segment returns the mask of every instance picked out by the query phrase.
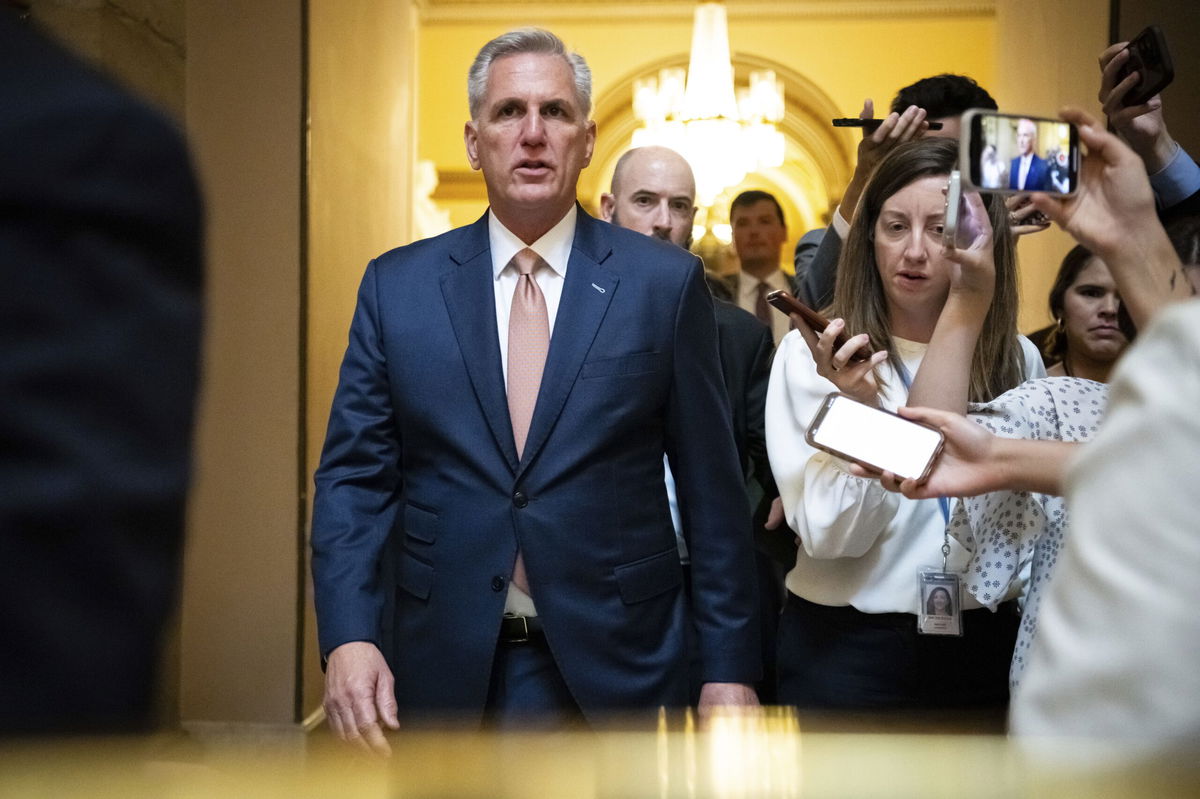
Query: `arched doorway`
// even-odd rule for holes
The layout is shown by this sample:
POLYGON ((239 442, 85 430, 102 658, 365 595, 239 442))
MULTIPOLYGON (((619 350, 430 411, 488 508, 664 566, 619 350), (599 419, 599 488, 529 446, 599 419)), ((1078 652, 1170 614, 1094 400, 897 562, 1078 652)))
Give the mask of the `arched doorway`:
MULTIPOLYGON (((830 118, 844 115, 823 90, 804 75, 776 61, 737 52, 732 57, 736 82, 745 82, 750 70, 773 69, 784 83, 786 112, 780 127, 786 141, 784 165, 752 174, 717 198, 711 207, 701 209, 696 219, 711 231, 692 247, 705 257, 709 268, 721 273, 732 268, 726 245, 712 234, 713 227, 728 223, 728 204, 738 192, 752 187, 769 191, 779 199, 788 222, 790 238, 793 242, 809 229, 824 226, 853 169, 854 136, 830 126, 830 118)), ((598 124, 598 139, 591 167, 582 174, 579 196, 592 212, 598 210, 600 194, 608 189, 616 161, 628 147, 639 124, 633 113, 632 94, 635 79, 669 67, 687 67, 688 55, 683 53, 642 65, 616 81, 596 102, 593 115, 598 124)))

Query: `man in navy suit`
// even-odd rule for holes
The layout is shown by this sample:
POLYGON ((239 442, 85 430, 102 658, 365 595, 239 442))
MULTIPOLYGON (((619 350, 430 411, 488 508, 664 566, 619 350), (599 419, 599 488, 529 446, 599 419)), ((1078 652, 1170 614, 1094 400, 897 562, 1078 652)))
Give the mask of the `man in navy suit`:
POLYGON ((1047 188, 1048 168, 1046 161, 1038 156, 1034 150, 1036 143, 1036 125, 1031 119, 1020 119, 1017 128, 1017 148, 1019 155, 1011 161, 1009 176, 1009 188, 1030 191, 1040 191, 1047 188))
POLYGON ((591 157, 595 136, 587 65, 548 32, 528 28, 500 36, 482 48, 469 73, 470 120, 464 128, 468 159, 486 181, 490 211, 475 224, 386 253, 367 266, 316 479, 312 547, 320 648, 327 661, 325 709, 336 735, 387 752, 382 726, 434 715, 498 724, 597 718, 605 713, 686 703, 688 609, 662 475, 665 451, 677 480, 685 539, 692 554, 692 601, 704 681, 700 705, 752 704, 759 671, 750 525, 717 354, 712 305, 699 259, 676 247, 593 220, 575 204, 576 179, 591 157), (527 362, 513 340, 527 341, 517 296, 541 295, 550 339, 527 433, 509 404, 527 362))

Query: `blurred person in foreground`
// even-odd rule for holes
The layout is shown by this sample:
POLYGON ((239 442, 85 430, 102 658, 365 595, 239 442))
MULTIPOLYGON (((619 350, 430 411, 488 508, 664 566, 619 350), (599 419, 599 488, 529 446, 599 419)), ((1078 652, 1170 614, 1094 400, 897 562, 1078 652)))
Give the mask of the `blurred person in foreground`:
POLYGON ((1113 767, 1178 755, 1194 757, 1200 735, 1200 672, 1194 667, 1200 646, 1200 546, 1190 474, 1200 443, 1200 421, 1194 401, 1200 394, 1200 305, 1192 291, 1164 229, 1156 218, 1154 198, 1141 161, 1134 152, 1083 111, 1067 110, 1062 118, 1080 125, 1080 138, 1088 148, 1076 197, 1064 199, 1034 194, 1034 204, 1108 265, 1136 326, 1142 331, 1113 374, 1110 402, 1099 432, 1090 443, 997 438, 958 413, 917 407, 900 409, 903 416, 937 425, 947 436, 946 448, 926 482, 900 481, 885 472, 882 485, 912 498, 977 495, 997 491, 1029 491, 1064 495, 1071 515, 1054 576, 1042 599, 1038 633, 1011 709, 1011 726, 1032 756, 1062 766, 1113 767))
POLYGON ((200 200, 182 137, 165 117, 23 25, 7 6, 0 7, 0 263, 4 288, 0 295, 0 617, 0 734, 138 732, 152 728, 164 630, 177 600, 198 366, 202 269, 200 200))

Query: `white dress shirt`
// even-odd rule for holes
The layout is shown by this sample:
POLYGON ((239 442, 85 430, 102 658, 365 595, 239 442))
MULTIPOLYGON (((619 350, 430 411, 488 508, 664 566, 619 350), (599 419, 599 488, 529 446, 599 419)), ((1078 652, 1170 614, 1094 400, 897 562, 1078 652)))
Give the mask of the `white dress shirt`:
MULTIPOLYGON (((738 272, 737 301, 738 306, 756 315, 759 279, 744 272, 738 272)), ((790 329, 790 320, 788 316, 768 306, 774 343, 778 345, 790 329)), ((765 282, 771 290, 783 289, 791 292, 792 288, 787 275, 780 270, 776 270, 761 282, 765 282)))
MULTIPOLYGON (((765 408, 766 437, 771 468, 777 482, 787 523, 801 538, 796 564, 786 577, 787 590, 811 602, 829 606, 850 606, 867 613, 901 612, 915 614, 919 609, 918 570, 929 565, 940 569, 947 521, 937 500, 911 500, 883 489, 877 480, 851 475, 848 462, 807 445, 804 435, 825 396, 838 387, 818 374, 811 352, 798 331, 791 332, 782 341, 774 359, 765 408)), ((907 402, 907 389, 887 361, 879 369, 886 391, 881 393, 880 406, 891 411, 907 402)), ((928 345, 894 338, 895 350, 910 374, 915 376, 928 345)), ((1034 345, 1020 336, 1027 377, 1045 376, 1045 368, 1034 345)), ((951 537, 948 569, 962 572, 970 555, 951 537)), ((981 607, 975 597, 964 595, 965 609, 981 607)))
MULTIPOLYGON (((488 231, 494 279, 494 292, 497 329, 503 374, 507 386, 508 356, 508 329, 512 301, 519 278, 516 268, 506 268, 516 253, 527 247, 534 250, 551 268, 537 270, 534 277, 545 298, 550 334, 552 338, 576 226, 577 207, 573 204, 567 214, 553 227, 536 241, 528 245, 509 230, 489 210, 488 231)), ((533 599, 510 582, 504 611, 527 616, 537 615, 533 599)))

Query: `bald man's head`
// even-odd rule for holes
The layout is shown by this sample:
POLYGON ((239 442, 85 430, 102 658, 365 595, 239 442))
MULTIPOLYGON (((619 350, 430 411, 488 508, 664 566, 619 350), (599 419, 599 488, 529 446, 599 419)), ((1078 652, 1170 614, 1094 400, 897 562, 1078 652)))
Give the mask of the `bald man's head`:
POLYGON ((618 161, 613 174, 611 192, 601 196, 601 212, 604 219, 616 225, 669 241, 683 248, 690 246, 695 212, 695 183, 692 171, 686 160, 673 150, 657 145, 628 150, 618 161))

